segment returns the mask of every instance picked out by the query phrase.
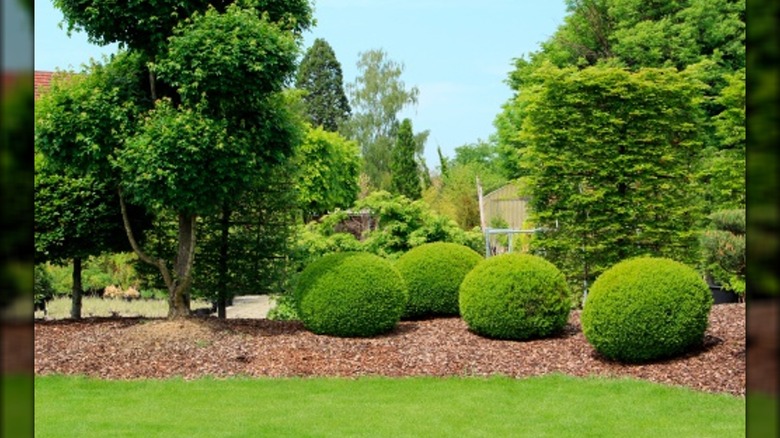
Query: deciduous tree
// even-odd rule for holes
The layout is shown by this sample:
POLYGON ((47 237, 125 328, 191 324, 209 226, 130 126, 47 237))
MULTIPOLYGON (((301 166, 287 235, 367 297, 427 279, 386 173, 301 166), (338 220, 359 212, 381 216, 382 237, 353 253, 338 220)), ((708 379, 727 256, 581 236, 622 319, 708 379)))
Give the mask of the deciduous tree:
POLYGON ((301 128, 280 90, 292 80, 301 32, 311 25, 311 8, 308 1, 252 0, 211 4, 199 1, 158 3, 153 9, 144 1, 133 1, 118 9, 114 2, 102 0, 89 1, 59 0, 55 3, 63 12, 69 29, 84 30, 92 41, 101 44, 116 42, 129 50, 104 66, 85 70, 85 76, 101 79, 91 95, 85 96, 85 102, 64 101, 62 105, 53 105, 40 117, 36 132, 38 145, 48 158, 67 167, 98 171, 102 175, 117 174, 116 182, 121 191, 120 200, 133 202, 159 214, 167 210, 177 216, 177 246, 173 261, 152 257, 134 240, 125 214, 129 240, 141 259, 160 270, 169 293, 169 318, 189 316, 189 297, 196 244, 197 217, 217 212, 224 205, 240 198, 248 184, 268 167, 287 161, 301 136, 301 128), (125 58, 136 63, 126 62, 121 69, 116 66, 125 58), (107 73, 101 76, 94 73, 101 70, 107 73))
POLYGON ((347 90, 353 112, 351 119, 344 127, 344 132, 347 137, 356 141, 361 149, 363 160, 363 169, 375 189, 389 189, 391 181, 390 174, 391 153, 395 140, 399 123, 397 116, 401 110, 410 105, 416 105, 419 92, 416 86, 407 90, 401 78, 404 68, 403 64, 390 60, 385 51, 380 49, 360 53, 357 66, 360 73, 353 83, 347 84, 347 90))
MULTIPOLYGON (((34 183, 35 193, 35 222, 34 226, 36 263, 49 262, 56 264, 73 263, 71 299, 72 303, 70 315, 73 319, 81 319, 82 285, 82 263, 90 256, 99 255, 105 252, 131 251, 122 221, 118 194, 110 182, 103 182, 92 176, 72 177, 46 167, 41 157, 38 161, 34 183)), ((150 225, 150 219, 143 211, 131 206, 134 233, 140 237, 150 225)))
POLYGON ((309 130, 304 141, 296 152, 294 161, 295 185, 299 202, 304 211, 304 219, 307 223, 311 217, 322 215, 337 208, 347 209, 356 201, 359 188, 358 179, 360 168, 359 150, 356 143, 343 137, 339 133, 325 131, 321 126, 309 130))

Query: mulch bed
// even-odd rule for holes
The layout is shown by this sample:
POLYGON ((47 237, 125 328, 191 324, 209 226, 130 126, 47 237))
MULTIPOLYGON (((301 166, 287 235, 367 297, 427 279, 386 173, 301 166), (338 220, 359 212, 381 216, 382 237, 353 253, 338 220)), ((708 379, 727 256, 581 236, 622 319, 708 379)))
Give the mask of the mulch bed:
POLYGON ((579 376, 631 377, 706 391, 744 395, 746 387, 746 338, 745 303, 714 305, 703 344, 681 357, 647 364, 627 365, 607 360, 597 354, 584 338, 579 321, 579 311, 573 311, 564 332, 555 337, 524 342, 493 340, 473 334, 459 317, 401 322, 390 334, 368 339, 344 338, 316 335, 306 331, 300 323, 249 319, 220 320, 213 317, 174 321, 136 318, 100 318, 80 320, 38 321, 34 325, 35 371, 37 375, 53 374, 84 375, 109 379, 165 378, 175 376, 186 378, 244 376, 288 377, 297 376, 484 376, 497 374, 520 377, 558 373, 579 376))

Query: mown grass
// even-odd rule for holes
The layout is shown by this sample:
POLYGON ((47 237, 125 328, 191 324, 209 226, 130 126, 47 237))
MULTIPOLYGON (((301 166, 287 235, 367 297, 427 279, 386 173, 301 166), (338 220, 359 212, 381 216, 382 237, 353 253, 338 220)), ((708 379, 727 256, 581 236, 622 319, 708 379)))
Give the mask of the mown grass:
MULTIPOLYGON (((149 299, 150 300, 141 299, 129 301, 122 299, 90 297, 83 297, 81 317, 106 317, 118 315, 129 317, 167 317, 168 305, 165 300, 149 299)), ((46 317, 50 319, 62 319, 70 317, 72 302, 69 297, 59 297, 50 301, 47 306, 48 313, 46 317)), ((208 302, 201 300, 195 300, 191 302, 191 309, 211 306, 208 302)), ((43 311, 35 311, 35 317, 40 318, 44 317, 43 311)))
POLYGON ((392 378, 230 379, 107 381, 80 377, 46 376, 35 379, 35 428, 37 437, 311 437, 605 437, 619 436, 642 437, 676 436, 693 437, 741 437, 745 435, 745 399, 727 395, 711 394, 630 379, 576 378, 560 374, 526 379, 498 378, 392 378))
POLYGON ((4 374, 0 376, 0 436, 5 437, 29 437, 33 436, 33 378, 32 374, 4 374))

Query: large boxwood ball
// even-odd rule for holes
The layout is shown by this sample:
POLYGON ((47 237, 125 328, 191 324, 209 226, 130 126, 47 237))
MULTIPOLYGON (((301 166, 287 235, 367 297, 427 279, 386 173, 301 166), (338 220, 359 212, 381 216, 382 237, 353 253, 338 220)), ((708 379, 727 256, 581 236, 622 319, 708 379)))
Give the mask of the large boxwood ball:
POLYGON ((310 264, 301 274, 294 290, 295 301, 299 316, 305 327, 314 333, 345 337, 368 337, 389 331, 397 324, 405 307, 407 296, 406 286, 398 270, 388 261, 376 255, 365 253, 335 253, 323 257, 310 264))
POLYGON ((593 284, 586 299, 581 316, 583 332, 588 342, 601 354, 607 358, 624 362, 635 363, 645 362, 677 355, 694 345, 702 342, 712 304, 712 296, 707 285, 694 269, 674 260, 663 258, 641 257, 623 261, 606 270, 593 284))
POLYGON ((478 334, 492 338, 523 340, 548 336, 560 331, 567 322, 571 307, 569 288, 563 274, 551 263, 538 256, 513 253, 496 256, 483 260, 465 277, 459 292, 459 306, 461 315, 471 330, 478 334))
POLYGON ((418 318, 428 316, 442 315, 455 316, 459 314, 458 294, 460 285, 465 276, 483 259, 481 255, 468 247, 453 243, 438 242, 424 244, 414 248, 401 256, 396 262, 396 267, 406 282, 410 294, 403 317, 418 318))

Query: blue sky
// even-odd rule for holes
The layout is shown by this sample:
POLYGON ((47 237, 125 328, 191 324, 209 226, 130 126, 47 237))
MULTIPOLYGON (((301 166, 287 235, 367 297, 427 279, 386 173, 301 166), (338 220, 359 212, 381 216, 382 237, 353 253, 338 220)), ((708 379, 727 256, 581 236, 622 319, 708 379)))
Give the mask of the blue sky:
MULTIPOLYGON (((407 87, 417 86, 420 92, 418 105, 403 112, 400 117, 410 117, 415 131, 431 130, 425 153, 429 169, 437 168, 439 162, 436 149, 439 145, 444 155, 452 157, 456 147, 482 139, 486 141, 495 131, 493 122, 502 105, 512 94, 505 81, 512 68, 512 60, 537 50, 540 43, 549 38, 563 21, 565 14, 565 0, 487 0, 483 2, 460 0, 318 0, 315 4, 316 27, 305 34, 305 48, 310 46, 315 38, 323 38, 332 46, 343 69, 345 84, 353 82, 358 73, 356 65, 360 52, 375 49, 384 49, 390 59, 404 64, 405 68, 402 78, 407 87)), ((53 7, 50 0, 35 0, 35 70, 77 69, 92 57, 99 59, 101 54, 115 52, 116 46, 102 48, 89 44, 83 34, 75 34, 70 37, 58 25, 62 18, 61 13, 53 7)))

